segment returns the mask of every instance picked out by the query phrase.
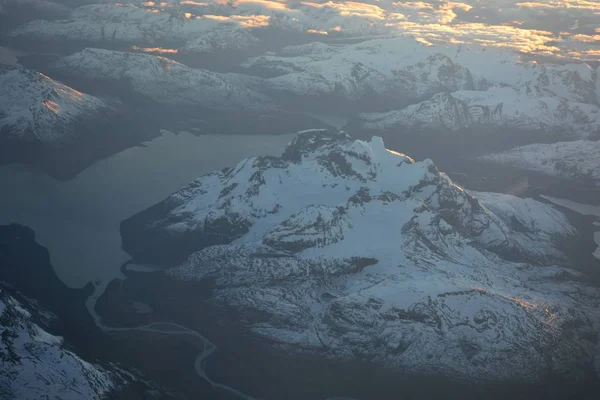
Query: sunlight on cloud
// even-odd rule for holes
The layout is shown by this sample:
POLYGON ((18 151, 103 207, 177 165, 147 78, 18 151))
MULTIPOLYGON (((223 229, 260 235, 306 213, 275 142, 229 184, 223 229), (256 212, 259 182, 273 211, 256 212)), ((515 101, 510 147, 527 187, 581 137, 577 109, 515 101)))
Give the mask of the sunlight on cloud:
POLYGON ((325 3, 303 2, 300 4, 307 6, 317 8, 327 8, 339 11, 340 16, 354 16, 372 18, 381 20, 386 19, 386 11, 378 6, 356 2, 348 2, 338 3, 329 1, 325 3))
POLYGON ((210 19, 212 20, 225 22, 226 21, 231 21, 232 19, 232 18, 228 16, 218 15, 208 14, 204 14, 206 15, 202 15, 202 18, 210 19))
MULTIPOLYGON (((287 4, 272 1, 262 0, 236 0, 233 2, 234 6, 238 6, 241 4, 257 4, 262 6, 268 9, 275 10, 288 10, 287 4)), ((223 2, 227 4, 227 1, 223 2)))
MULTIPOLYGON (((410 36, 425 46, 469 44, 492 48, 501 48, 529 54, 570 59, 599 60, 597 48, 591 48, 600 42, 600 28, 585 18, 600 12, 600 1, 580 0, 548 0, 530 1, 508 0, 439 0, 431 1, 371 0, 367 2, 335 0, 322 1, 318 0, 184 0, 177 2, 144 1, 145 12, 162 12, 177 6, 185 7, 178 17, 192 24, 206 24, 208 30, 217 28, 210 25, 210 20, 249 29, 273 26, 305 34, 320 35, 335 33, 350 37, 388 34, 410 36), (564 20, 558 29, 553 24, 554 15, 564 20), (191 10, 189 6, 197 6, 198 10, 191 10), (577 11, 565 14, 565 10, 577 11)), ((148 48, 157 53, 168 53, 171 49, 148 48)), ((204 29, 196 25, 191 29, 200 31, 204 29)))
POLYGON ((600 35, 592 35, 579 34, 571 36, 571 39, 579 41, 585 43, 591 43, 600 42, 600 35))
POLYGON ((434 6, 428 3, 424 2, 395 2, 393 3, 392 3, 395 7, 399 7, 408 9, 417 10, 430 10, 434 9, 434 6))
POLYGON ((271 16, 259 15, 252 15, 248 16, 240 15, 233 15, 231 19, 238 21, 241 26, 247 28, 265 27, 270 25, 269 21, 271 16))
POLYGON ((562 9, 585 9, 600 12, 600 2, 596 1, 584 0, 548 0, 545 2, 523 2, 517 3, 517 6, 528 8, 539 8, 562 9))
POLYGON ((132 50, 137 51, 154 54, 177 54, 179 50, 175 49, 168 48, 152 47, 153 48, 148 47, 132 46, 132 50))
POLYGON ((208 6, 209 4, 209 3, 193 1, 189 0, 184 0, 179 3, 181 5, 204 6, 208 6))
POLYGON ((460 42, 475 43, 487 47, 505 48, 527 53, 533 53, 543 55, 549 55, 559 52, 559 48, 552 44, 556 39, 551 32, 522 29, 510 26, 498 25, 489 25, 481 23, 466 23, 454 25, 434 24, 420 24, 409 22, 401 22, 393 25, 405 34, 413 36, 419 41, 450 43, 456 43, 460 42))

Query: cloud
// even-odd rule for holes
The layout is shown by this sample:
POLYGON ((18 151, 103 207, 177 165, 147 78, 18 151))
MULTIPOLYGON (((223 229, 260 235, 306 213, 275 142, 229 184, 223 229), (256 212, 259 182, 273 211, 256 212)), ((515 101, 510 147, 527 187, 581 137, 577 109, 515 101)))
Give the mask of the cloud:
POLYGON ((329 1, 325 3, 304 2, 300 3, 305 6, 322 9, 326 8, 338 11, 339 15, 347 17, 349 16, 353 16, 383 20, 386 19, 387 11, 378 6, 364 3, 350 1, 338 3, 336 2, 329 1))
POLYGON ((177 49, 167 48, 154 47, 150 48, 151 47, 146 47, 132 46, 132 50, 137 51, 154 54, 177 54, 178 50, 177 49))
POLYGON ((281 11, 286 10, 290 10, 285 3, 281 3, 273 1, 263 0, 235 0, 233 3, 235 7, 245 4, 253 4, 258 5, 267 9, 274 10, 279 10, 281 11))
POLYGON ((432 4, 424 2, 392 2, 393 6, 400 8, 415 10, 431 10, 435 8, 432 4))
POLYGON ((582 9, 587 10, 596 11, 600 12, 600 2, 596 1, 584 0, 548 0, 545 2, 521 2, 516 4, 517 6, 527 8, 533 8, 556 9, 582 9))
POLYGON ((575 34, 577 35, 572 35, 570 39, 575 40, 585 43, 591 43, 600 42, 600 35, 593 35, 579 34, 575 34))
MULTIPOLYGON (((508 0, 429 0, 421 1, 375 0, 355 1, 329 0, 183 0, 178 3, 187 11, 193 10, 193 15, 187 14, 189 23, 194 24, 193 31, 217 29, 222 23, 235 25, 248 29, 273 25, 303 33, 324 35, 336 32, 342 35, 355 36, 386 34, 408 35, 427 46, 469 44, 485 47, 509 49, 525 53, 570 59, 599 60, 597 46, 600 41, 600 29, 595 22, 595 14, 600 15, 600 1, 584 0, 546 0, 530 1, 508 0)), ((173 5, 158 1, 147 1, 143 3, 145 12, 162 12, 173 5)))
POLYGON ((542 55, 551 55, 560 53, 561 49, 553 43, 558 39, 551 32, 536 30, 530 30, 504 25, 489 25, 481 23, 465 23, 452 25, 438 24, 421 24, 409 22, 401 22, 393 25, 403 33, 414 37, 419 41, 426 41, 432 43, 473 43, 486 47, 490 47, 511 49, 520 52, 542 55))

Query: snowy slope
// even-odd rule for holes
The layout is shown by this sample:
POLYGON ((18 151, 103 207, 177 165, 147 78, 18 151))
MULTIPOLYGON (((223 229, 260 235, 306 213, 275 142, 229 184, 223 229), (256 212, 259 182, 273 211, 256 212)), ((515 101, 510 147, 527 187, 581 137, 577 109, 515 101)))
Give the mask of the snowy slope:
POLYGON ((193 69, 165 57, 134 53, 89 48, 56 61, 52 66, 57 71, 63 74, 101 81, 128 82, 134 91, 149 97, 157 102, 172 105, 193 105, 218 109, 253 110, 270 110, 275 108, 270 100, 255 89, 261 83, 261 79, 239 74, 222 74, 200 69, 193 69))
POLYGON ((410 128, 419 127, 434 129, 456 131, 471 127, 487 127, 536 131, 561 131, 565 137, 585 138, 600 135, 600 108, 592 104, 569 101, 561 97, 543 97, 529 93, 524 93, 510 87, 492 87, 484 91, 459 91, 451 93, 438 93, 428 100, 402 109, 385 113, 360 114, 358 119, 363 128, 377 130, 410 128))
POLYGON ((110 394, 118 386, 116 378, 109 371, 99 366, 88 363, 64 347, 62 338, 49 334, 32 320, 32 314, 16 300, 6 293, 5 289, 0 289, 0 328, 2 335, 0 342, 0 398, 8 400, 47 398, 74 399, 108 399, 110 394))
POLYGON ((44 145, 59 147, 75 139, 78 134, 86 133, 72 130, 74 124, 84 119, 92 119, 104 112, 110 111, 110 106, 100 99, 81 93, 42 74, 31 70, 0 66, 0 140, 21 141, 25 143, 38 142, 44 145))
POLYGON ((505 152, 488 155, 480 158, 483 160, 539 172, 549 175, 574 179, 600 185, 600 141, 593 141, 579 140, 570 142, 561 142, 550 144, 534 144, 515 148, 505 152))
POLYGON ((229 169, 202 176, 157 205, 121 223, 123 247, 139 261, 164 261, 167 265, 190 256, 179 265, 165 271, 171 279, 212 284, 209 298, 201 303, 203 307, 233 309, 244 316, 243 328, 292 354, 309 352, 333 359, 367 359, 383 366, 422 373, 485 379, 538 381, 548 372, 577 369, 581 360, 598 360, 598 343, 584 339, 598 330, 600 293, 571 280, 578 274, 555 265, 567 265, 563 254, 554 246, 557 240, 576 233, 563 214, 550 206, 532 200, 497 194, 465 192, 429 161, 415 162, 405 155, 386 150, 380 138, 356 142, 344 134, 313 130, 300 133, 280 158, 252 157, 229 169))
POLYGON ((223 29, 215 29, 194 39, 188 40, 181 50, 182 52, 191 53, 208 53, 218 51, 232 51, 250 49, 257 46, 260 41, 255 37, 246 29, 232 29, 228 27, 223 29))
POLYGON ((524 62, 513 52, 499 49, 492 51, 474 45, 466 46, 426 46, 409 37, 400 36, 373 40, 342 46, 315 46, 314 51, 305 45, 305 52, 300 53, 284 49, 278 54, 268 54, 247 60, 242 66, 263 69, 276 72, 283 75, 273 79, 272 84, 276 89, 296 94, 314 94, 333 93, 340 86, 344 96, 360 93, 361 87, 368 87, 378 93, 384 88, 380 83, 383 78, 392 90, 399 90, 398 97, 414 96, 432 90, 484 89, 490 86, 510 86, 520 91, 546 97, 562 97, 569 101, 598 105, 597 70, 585 64, 575 64, 559 65, 524 62), (357 69, 366 72, 359 78, 351 72, 357 69), (357 88, 351 92, 347 88, 357 88))
MULTIPOLYGON (((329 49, 315 46, 316 54, 313 59, 312 54, 296 56, 294 61, 285 58, 280 59, 269 56, 260 58, 260 65, 255 62, 248 62, 243 66, 252 67, 265 67, 270 70, 281 70, 285 67, 292 72, 266 80, 265 84, 268 89, 277 93, 290 94, 297 96, 334 96, 344 100, 354 101, 373 96, 390 98, 390 105, 399 104, 409 104, 441 91, 453 91, 461 89, 473 89, 473 77, 467 69, 455 63, 446 55, 434 54, 420 58, 413 64, 396 64, 393 69, 371 62, 370 55, 362 54, 366 57, 349 59, 343 58, 339 64, 327 59, 321 61, 317 60, 331 54, 345 56, 345 52, 338 53, 336 48, 329 49)), ((287 48, 287 52, 293 51, 287 48)))
POLYGON ((146 9, 137 5, 114 3, 112 4, 98 4, 86 5, 79 7, 73 11, 68 19, 47 21, 42 19, 30 22, 18 28, 10 34, 17 39, 41 40, 62 40, 123 43, 140 44, 156 44, 166 41, 180 41, 199 36, 222 23, 212 19, 192 20, 187 19, 183 13, 154 12, 150 9, 146 9))

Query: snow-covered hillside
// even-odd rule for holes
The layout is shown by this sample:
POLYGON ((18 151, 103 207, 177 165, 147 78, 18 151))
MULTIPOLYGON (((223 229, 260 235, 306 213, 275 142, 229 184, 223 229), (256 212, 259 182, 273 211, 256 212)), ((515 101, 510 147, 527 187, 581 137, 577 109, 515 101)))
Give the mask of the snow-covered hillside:
MULTIPOLYGON (((67 399, 107 399, 118 386, 119 380, 109 371, 103 367, 86 362, 65 348, 62 338, 49 334, 32 320, 32 313, 0 287, 0 328, 2 335, 0 342, 0 398, 8 400, 46 398, 67 399)), ((33 310, 38 314, 40 310, 33 310)))
POLYGON ((87 133, 74 130, 74 125, 84 120, 92 120, 100 115, 111 111, 111 107, 103 101, 95 97, 84 94, 50 78, 43 74, 31 70, 14 68, 0 65, 0 141, 17 141, 25 143, 39 143, 45 146, 60 147, 87 133))
POLYGON ((583 363, 600 359, 597 341, 587 339, 598 332, 600 293, 577 282, 578 273, 562 267, 569 265, 555 242, 576 233, 564 215, 552 207, 533 200, 492 193, 470 193, 457 186, 429 160, 418 162, 385 148, 381 138, 355 142, 345 134, 314 130, 300 133, 280 158, 256 157, 243 160, 237 166, 200 177, 159 204, 122 222, 123 248, 140 261, 179 265, 166 270, 166 275, 176 281, 211 285, 211 291, 201 291, 195 307, 234 310, 245 317, 234 322, 276 348, 283 347, 288 354, 309 353, 335 360, 370 360, 378 365, 425 374, 500 380, 539 381, 549 372, 577 371, 583 363))
POLYGON ((14 30, 11 34, 14 38, 34 40, 62 40, 137 44, 155 44, 167 41, 183 41, 190 38, 198 37, 222 23, 213 19, 188 20, 183 13, 154 12, 150 9, 146 9, 137 5, 116 3, 108 4, 104 3, 81 6, 74 10, 68 19, 50 21, 41 19, 30 22, 14 30))
POLYGON ((505 152, 493 154, 481 157, 482 160, 515 167, 544 173, 548 175, 568 178, 600 186, 600 141, 577 140, 579 141, 561 142, 549 144, 534 144, 515 148, 505 152))
POLYGON ((187 53, 208 53, 220 51, 238 51, 251 49, 257 46, 260 41, 255 37, 246 29, 232 29, 228 27, 222 29, 215 29, 194 39, 188 40, 180 51, 187 53))
POLYGON ((544 131, 559 132, 564 137, 583 138, 600 136, 600 108, 593 104, 568 101, 562 97, 544 97, 521 92, 510 87, 492 87, 483 91, 458 91, 451 93, 437 93, 429 100, 406 107, 402 109, 385 113, 359 114, 358 122, 364 130, 384 130, 397 129, 399 135, 405 129, 422 128, 455 132, 472 127, 504 129, 517 129, 527 131, 544 131))
POLYGON ((403 102, 442 91, 453 91, 461 89, 483 90, 491 86, 509 86, 520 92, 540 97, 559 97, 568 101, 598 105, 597 70, 585 64, 553 65, 522 61, 516 53, 505 50, 492 50, 477 46, 426 46, 409 37, 398 37, 368 40, 355 44, 334 46, 325 44, 287 48, 276 54, 268 54, 250 59, 244 63, 243 67, 266 70, 281 75, 268 81, 273 90, 296 95, 336 95, 343 99, 367 93, 395 95, 387 107, 391 109, 403 102))
POLYGON ((62 74, 100 81, 109 81, 120 84, 129 84, 133 90, 160 103, 176 106, 187 105, 226 110, 258 110, 263 111, 276 109, 270 99, 256 90, 261 83, 261 79, 239 74, 222 74, 200 69, 193 69, 165 57, 100 49, 86 49, 54 62, 52 68, 62 74))

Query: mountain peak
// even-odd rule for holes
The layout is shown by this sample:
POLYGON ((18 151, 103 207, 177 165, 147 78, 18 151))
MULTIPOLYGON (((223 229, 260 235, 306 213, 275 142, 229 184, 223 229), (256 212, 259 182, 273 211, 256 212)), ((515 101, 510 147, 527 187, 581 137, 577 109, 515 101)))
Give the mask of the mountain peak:
POLYGON ((343 132, 312 130, 300 132, 281 157, 254 157, 241 161, 236 167, 202 176, 156 205, 121 223, 123 246, 138 262, 160 263, 168 267, 164 278, 172 284, 198 285, 198 307, 210 309, 223 318, 222 307, 245 314, 244 321, 232 321, 240 330, 290 352, 308 353, 340 360, 365 357, 378 365, 421 373, 484 379, 537 381, 547 370, 546 359, 557 360, 556 369, 574 368, 583 359, 593 360, 599 348, 585 339, 598 324, 593 315, 598 299, 592 295, 571 296, 564 293, 587 293, 575 282, 557 280, 565 274, 565 257, 555 246, 555 239, 575 234, 566 217, 551 206, 529 199, 490 193, 471 193, 456 185, 429 160, 414 162, 410 157, 386 149, 381 138, 354 141, 343 132), (556 346, 555 333, 573 339, 556 346))

